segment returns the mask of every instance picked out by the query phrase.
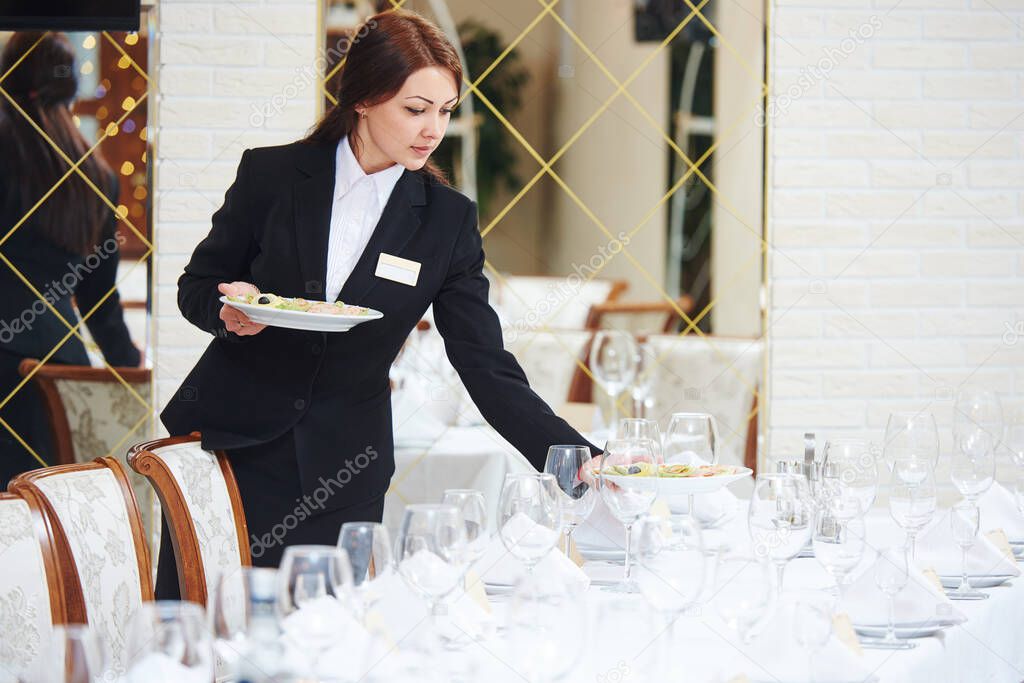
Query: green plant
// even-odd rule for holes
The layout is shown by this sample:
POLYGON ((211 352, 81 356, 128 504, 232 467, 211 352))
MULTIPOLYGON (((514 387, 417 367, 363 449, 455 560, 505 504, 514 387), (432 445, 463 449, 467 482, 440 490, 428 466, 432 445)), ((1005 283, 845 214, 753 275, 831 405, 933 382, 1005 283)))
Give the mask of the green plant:
MULTIPOLYGON (((518 190, 523 183, 516 170, 516 142, 492 112, 477 97, 474 101, 474 112, 479 123, 476 127, 478 145, 476 162, 477 201, 481 215, 489 215, 492 198, 502 189, 518 190)), ((487 75, 478 88, 502 115, 508 119, 522 104, 521 92, 530 77, 514 48, 494 70, 487 75)), ((466 78, 472 81, 487 69, 506 47, 498 33, 473 19, 468 19, 458 23, 458 31, 468 69, 466 78)), ((455 180, 459 180, 453 173, 455 159, 461 140, 446 138, 433 154, 433 160, 455 180)))

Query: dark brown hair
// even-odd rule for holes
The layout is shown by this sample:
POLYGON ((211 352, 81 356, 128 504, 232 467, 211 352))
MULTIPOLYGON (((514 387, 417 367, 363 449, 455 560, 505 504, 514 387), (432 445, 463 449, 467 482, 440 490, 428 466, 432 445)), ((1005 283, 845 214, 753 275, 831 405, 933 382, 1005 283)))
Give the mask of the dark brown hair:
MULTIPOLYGON (((16 62, 28 53, 3 82, 3 87, 20 108, 31 118, 31 122, 6 98, 0 98, 0 145, 7 178, 17 181, 7 188, 7 201, 20 210, 19 220, 71 167, 36 130, 33 122, 75 163, 88 151, 89 145, 75 125, 70 109, 78 88, 73 47, 64 33, 14 32, 0 56, 0 72, 7 73, 16 62)), ((34 212, 30 221, 50 243, 70 252, 84 255, 92 251, 99 239, 103 221, 109 218, 111 210, 77 173, 73 173, 34 212)), ((96 150, 79 167, 90 180, 106 194, 112 190, 113 172, 96 150)))
MULTIPOLYGON (((434 66, 446 69, 452 73, 457 90, 461 90, 462 68, 455 48, 439 28, 415 12, 398 9, 375 14, 359 27, 351 41, 336 97, 337 101, 303 141, 313 143, 336 143, 355 129, 358 116, 356 105, 372 106, 394 97, 411 74, 420 69, 434 66)), ((444 174, 429 158, 422 171, 443 184, 448 184, 444 174)))

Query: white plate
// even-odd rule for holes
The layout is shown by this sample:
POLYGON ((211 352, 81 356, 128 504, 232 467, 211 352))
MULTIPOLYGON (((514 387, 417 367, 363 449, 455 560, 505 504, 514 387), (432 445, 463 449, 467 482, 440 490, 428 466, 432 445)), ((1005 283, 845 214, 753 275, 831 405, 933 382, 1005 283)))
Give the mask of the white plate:
POLYGON ((623 562, 625 558, 625 552, 623 549, 611 548, 602 548, 582 546, 577 546, 577 550, 583 558, 587 560, 613 562, 623 562))
MULTIPOLYGON (((969 575, 969 581, 972 588, 990 588, 998 586, 1012 579, 1017 578, 1013 575, 969 575)), ((961 584, 961 575, 940 576, 941 582, 944 588, 955 589, 961 584)))
POLYGON ((222 295, 220 301, 247 314, 253 322, 281 328, 312 331, 341 332, 347 331, 359 324, 383 318, 382 312, 370 308, 366 314, 358 315, 343 315, 284 310, 233 301, 222 295))
POLYGON ((646 490, 655 490, 664 495, 685 495, 715 492, 730 484, 750 476, 752 472, 751 468, 741 467, 733 474, 725 474, 708 477, 658 477, 615 475, 604 475, 608 480, 617 485, 626 488, 634 488, 646 490))
MULTIPOLYGON (((895 629, 897 638, 904 639, 930 637, 948 628, 966 622, 966 617, 959 616, 930 621, 897 623, 895 629)), ((884 624, 860 625, 854 624, 854 629, 858 634, 869 637, 885 637, 888 627, 884 624)))

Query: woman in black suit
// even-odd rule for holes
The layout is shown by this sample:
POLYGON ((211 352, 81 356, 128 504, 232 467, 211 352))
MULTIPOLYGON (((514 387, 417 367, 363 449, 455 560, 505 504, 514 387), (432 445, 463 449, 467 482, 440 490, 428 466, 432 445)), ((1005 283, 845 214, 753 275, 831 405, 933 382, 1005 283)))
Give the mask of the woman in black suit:
MULTIPOLYGON (((71 326, 79 322, 72 299, 83 316, 91 312, 85 324, 111 366, 138 366, 141 355, 130 339, 115 286, 120 247, 125 238, 116 231, 117 217, 88 184, 74 173, 47 197, 48 192, 68 170, 69 165, 34 128, 38 126, 75 162, 90 148, 74 123, 70 109, 78 88, 72 45, 63 34, 24 32, 12 34, 0 58, 0 73, 7 73, 27 51, 28 55, 9 74, 2 85, 17 105, 0 97, 0 208, 3 230, 0 236, 0 252, 44 298, 40 299, 9 265, 0 263, 0 403, 0 416, 10 428, 0 427, 0 486, 5 487, 11 476, 52 461, 50 432, 41 395, 30 381, 11 395, 21 381, 17 368, 23 358, 44 358, 54 350, 47 363, 89 365, 84 344, 65 327, 50 306, 71 326)), ((119 191, 117 177, 96 150, 80 166, 85 175, 116 204, 119 191)))
MULTIPOLYGON (((440 30, 413 12, 393 11, 371 17, 356 35, 343 71, 338 102, 305 140, 285 146, 246 150, 223 206, 213 215, 211 232, 197 247, 179 282, 179 306, 187 319, 216 337, 160 416, 171 435, 200 430, 204 447, 226 450, 240 486, 255 565, 276 566, 286 544, 335 543, 343 521, 382 519, 384 496, 394 469, 389 369, 402 344, 431 304, 448 356, 484 417, 536 466, 542 467, 549 444, 587 442, 531 390, 521 367, 503 347, 499 320, 489 305, 475 203, 450 187, 428 158, 443 136, 463 78, 456 52, 440 30), (341 333, 306 332, 259 325, 218 300, 221 295, 255 291, 368 306, 384 312, 384 318, 341 333)), ((168 551, 161 554, 160 596, 173 595, 173 560, 168 551)))

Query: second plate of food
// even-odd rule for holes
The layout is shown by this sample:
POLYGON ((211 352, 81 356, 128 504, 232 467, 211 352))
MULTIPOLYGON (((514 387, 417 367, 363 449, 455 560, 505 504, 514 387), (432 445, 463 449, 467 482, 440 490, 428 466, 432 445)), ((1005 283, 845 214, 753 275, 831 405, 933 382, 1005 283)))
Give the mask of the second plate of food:
POLYGON ((383 318, 383 313, 373 309, 336 302, 311 301, 299 298, 280 297, 272 294, 263 293, 252 295, 230 296, 221 296, 220 301, 245 313, 253 322, 281 328, 312 331, 345 332, 360 324, 383 318))

